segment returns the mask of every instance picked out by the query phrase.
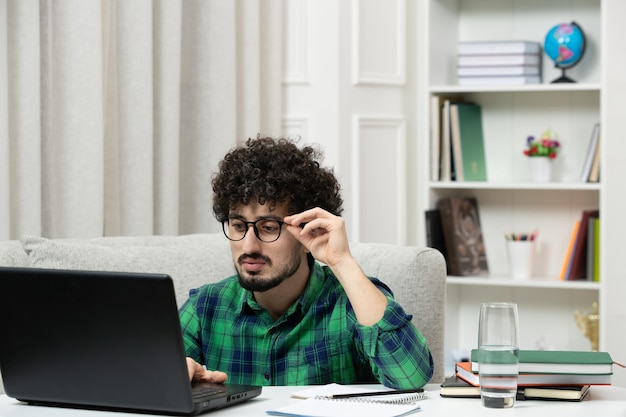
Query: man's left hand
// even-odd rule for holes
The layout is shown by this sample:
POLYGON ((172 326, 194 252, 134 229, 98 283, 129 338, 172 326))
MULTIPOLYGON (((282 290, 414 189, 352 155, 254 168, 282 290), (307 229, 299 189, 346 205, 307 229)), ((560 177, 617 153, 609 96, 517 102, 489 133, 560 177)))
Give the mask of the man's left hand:
POLYGON ((352 258, 350 251, 345 227, 345 223, 342 217, 336 216, 320 208, 314 208, 300 213, 288 216, 283 219, 287 225, 287 230, 297 239, 310 251, 314 258, 326 264, 332 268, 343 260, 352 258))

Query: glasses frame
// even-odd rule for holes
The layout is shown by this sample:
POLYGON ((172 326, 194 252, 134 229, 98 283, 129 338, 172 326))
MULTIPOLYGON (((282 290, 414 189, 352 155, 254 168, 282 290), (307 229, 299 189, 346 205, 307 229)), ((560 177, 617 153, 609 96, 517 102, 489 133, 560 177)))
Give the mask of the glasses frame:
POLYGON ((222 229, 225 236, 231 241, 237 242, 242 240, 246 237, 251 225, 255 235, 259 241, 266 243, 271 243, 277 241, 280 237, 282 232, 283 226, 285 222, 276 219, 270 218, 262 218, 255 221, 247 221, 237 218, 232 219, 222 220, 222 229), (260 237, 259 231, 257 227, 257 222, 263 222, 268 221, 276 222, 279 226, 278 233, 275 239, 271 240, 265 240, 260 237), (229 236, 227 231, 228 223, 232 220, 236 220, 241 222, 245 224, 246 228, 241 238, 237 239, 234 239, 229 236))

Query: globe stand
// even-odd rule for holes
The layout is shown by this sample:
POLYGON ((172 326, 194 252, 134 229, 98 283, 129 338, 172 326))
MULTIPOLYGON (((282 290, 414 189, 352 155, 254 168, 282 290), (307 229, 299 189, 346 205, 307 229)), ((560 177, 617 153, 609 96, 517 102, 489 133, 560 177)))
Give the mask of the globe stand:
POLYGON ((562 72, 560 77, 557 78, 550 82, 553 83, 576 83, 576 81, 566 76, 565 73, 566 69, 564 68, 560 68, 562 72))

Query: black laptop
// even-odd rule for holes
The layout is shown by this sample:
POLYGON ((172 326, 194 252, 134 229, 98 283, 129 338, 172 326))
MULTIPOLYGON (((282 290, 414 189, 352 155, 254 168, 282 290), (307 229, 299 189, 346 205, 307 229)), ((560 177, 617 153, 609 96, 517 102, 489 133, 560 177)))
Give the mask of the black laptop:
POLYGON ((261 394, 261 387, 223 384, 204 384, 192 385, 189 381, 172 279, 168 275, 160 274, 56 270, 49 269, 0 267, 0 368, 7 396, 32 404, 178 415, 192 415, 246 401, 261 394))

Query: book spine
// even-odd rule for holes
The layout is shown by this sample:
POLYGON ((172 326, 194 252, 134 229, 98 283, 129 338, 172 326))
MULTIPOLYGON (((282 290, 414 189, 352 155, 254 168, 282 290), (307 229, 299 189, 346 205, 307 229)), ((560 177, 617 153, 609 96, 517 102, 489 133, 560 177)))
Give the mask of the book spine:
POLYGON ((519 65, 515 66, 495 66, 473 67, 458 67, 457 72, 458 76, 474 77, 497 76, 505 76, 540 75, 540 69, 538 65, 519 65))
POLYGON ((480 105, 469 103, 464 103, 457 106, 457 110, 461 159, 460 167, 463 171, 463 180, 468 181, 487 181, 487 172, 482 123, 482 110, 480 105))
POLYGON ((599 131, 600 127, 599 123, 596 123, 593 128, 589 144, 587 150, 580 179, 581 182, 585 182, 589 181, 589 178, 596 153, 599 135, 599 131))
POLYGON ((462 55, 458 57, 458 66, 501 66, 524 65, 540 65, 541 59, 539 54, 515 54, 513 55, 462 55))
POLYGON ((600 219, 595 217, 594 222, 594 264, 593 277, 593 281, 598 282, 600 281, 599 271, 600 255, 600 247, 599 249, 600 243, 600 219))
POLYGON ((508 54, 538 54, 541 50, 540 44, 538 42, 530 41, 476 41, 478 42, 469 41, 467 42, 460 42, 458 45, 458 54, 463 55, 465 54, 470 55, 481 54, 485 55, 508 54))
POLYGON ((457 254, 455 247, 455 229, 452 208, 452 202, 450 198, 446 198, 438 201, 438 208, 440 213, 441 223, 446 249, 446 263, 449 274, 454 275, 460 275, 457 254))
POLYGON ((431 123, 430 128, 431 142, 430 146, 431 166, 431 181, 439 181, 441 177, 440 171, 441 167, 440 165, 441 143, 441 113, 442 109, 441 98, 440 96, 435 95, 431 97, 431 123))
POLYGON ((471 77, 462 76, 464 77, 458 77, 458 85, 516 85, 537 84, 541 83, 541 77, 537 76, 504 76, 482 77, 477 76, 471 77))
POLYGON ((587 280, 592 281, 594 280, 594 274, 595 252, 595 237, 594 218, 590 217, 588 220, 588 224, 587 245, 587 263, 586 274, 587 280))
POLYGON ((599 217, 599 210, 584 210, 582 214, 572 258, 571 269, 568 276, 570 280, 584 279, 586 274, 586 261, 588 248, 587 247, 588 221, 590 217, 599 217))
POLYGON ((464 177, 463 156, 461 144, 461 137, 459 115, 459 104, 452 104, 450 109, 451 138, 453 159, 452 163, 454 168, 455 178, 456 181, 464 181, 464 177))
POLYGON ((450 109, 451 101, 447 98, 443 104, 441 112, 442 130, 441 136, 440 157, 440 177, 441 181, 449 181, 452 179, 451 168, 451 154, 450 121, 450 109))
POLYGON ((575 222, 575 223, 571 233, 570 238, 566 252, 562 267, 561 272, 559 277, 562 281, 566 279, 567 270, 570 263, 575 242, 579 226, 581 225, 579 220, 575 222))
POLYGON ((433 209, 429 210, 426 210, 425 215, 426 240, 427 246, 436 249, 447 259, 447 251, 445 245, 445 241, 441 221, 440 211, 437 209, 433 209))
POLYGON ((596 148, 592 165, 590 172, 588 181, 595 183, 599 182, 600 170, 600 160, 601 138, 601 132, 598 132, 598 142, 596 148))

